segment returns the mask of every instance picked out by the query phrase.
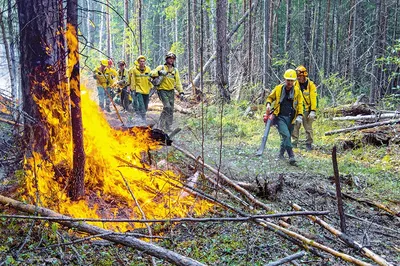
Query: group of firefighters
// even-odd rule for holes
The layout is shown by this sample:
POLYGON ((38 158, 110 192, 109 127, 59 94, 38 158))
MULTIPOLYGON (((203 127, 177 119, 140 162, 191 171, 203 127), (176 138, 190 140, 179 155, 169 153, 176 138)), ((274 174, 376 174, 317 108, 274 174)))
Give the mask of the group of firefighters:
POLYGON ((274 122, 277 126, 281 139, 279 155, 278 159, 283 159, 286 151, 288 155, 290 164, 295 165, 296 161, 294 156, 293 147, 298 145, 299 135, 299 131, 302 123, 306 133, 306 148, 308 151, 312 150, 313 136, 312 122, 316 119, 317 103, 317 88, 313 81, 309 79, 307 69, 301 65, 295 69, 289 69, 285 71, 284 76, 285 83, 276 86, 272 91, 267 98, 267 115, 263 116, 265 122, 271 111, 274 116, 274 122), (270 108, 273 104, 273 109, 270 108))
POLYGON ((146 57, 142 55, 138 56, 134 63, 133 67, 126 69, 126 64, 123 60, 118 62, 118 70, 113 69, 111 60, 104 59, 100 61, 100 66, 94 70, 93 75, 97 82, 98 95, 100 108, 109 112, 111 111, 110 106, 114 94, 113 89, 117 88, 123 110, 128 111, 132 109, 142 120, 146 124, 146 116, 152 87, 156 88, 159 97, 163 105, 163 109, 160 118, 159 127, 166 131, 171 131, 171 127, 173 122, 174 98, 174 90, 177 90, 182 101, 184 95, 179 73, 174 64, 177 56, 172 52, 168 52, 165 57, 165 63, 152 70, 146 64, 146 57))
MULTIPOLYGON (((184 95, 178 70, 174 66, 176 55, 169 51, 165 57, 165 63, 152 70, 146 64, 146 57, 142 55, 138 56, 133 67, 127 70, 125 61, 118 61, 118 72, 112 68, 112 61, 105 59, 100 61, 101 65, 94 70, 94 77, 97 81, 99 105, 102 109, 110 112, 110 105, 112 98, 112 88, 119 88, 120 99, 123 110, 129 111, 131 102, 134 111, 145 123, 151 90, 154 86, 163 105, 159 127, 166 131, 170 131, 173 119, 175 89, 177 90, 182 101, 184 95)), ((313 81, 309 79, 307 69, 301 65, 294 69, 285 70, 284 77, 285 82, 275 87, 267 98, 267 115, 263 117, 265 122, 271 111, 274 116, 274 122, 277 126, 281 139, 279 159, 284 159, 285 152, 287 152, 290 164, 295 165, 296 161, 294 156, 293 147, 298 145, 300 128, 302 124, 306 133, 306 150, 312 150, 313 136, 312 122, 316 119, 317 103, 317 89, 313 81)))

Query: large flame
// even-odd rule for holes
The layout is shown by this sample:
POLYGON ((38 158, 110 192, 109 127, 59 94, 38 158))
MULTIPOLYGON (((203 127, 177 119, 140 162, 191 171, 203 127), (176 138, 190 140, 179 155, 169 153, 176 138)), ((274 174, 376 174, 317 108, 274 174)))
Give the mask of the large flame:
MULTIPOLYGON (((160 146, 149 137, 149 131, 136 130, 122 131, 111 128, 96 104, 89 99, 89 94, 82 86, 82 113, 84 132, 84 147, 86 156, 85 175, 85 198, 75 202, 71 201, 67 195, 67 188, 71 178, 73 150, 71 132, 70 117, 57 91, 49 88, 43 83, 42 85, 49 94, 46 98, 35 99, 42 117, 42 121, 48 130, 50 137, 50 148, 46 159, 40 153, 33 153, 31 157, 25 159, 27 201, 32 201, 42 206, 51 208, 63 214, 81 218, 120 218, 143 219, 139 206, 143 211, 147 219, 161 219, 186 216, 189 212, 200 215, 206 212, 213 205, 209 202, 198 199, 190 195, 182 197, 179 179, 173 172, 169 171, 150 170, 150 166, 141 161, 142 153, 151 149, 156 149, 160 146), (130 162, 127 166, 123 161, 130 162)), ((123 231, 137 227, 143 227, 143 224, 127 224, 93 223, 104 227, 118 229, 123 231)))

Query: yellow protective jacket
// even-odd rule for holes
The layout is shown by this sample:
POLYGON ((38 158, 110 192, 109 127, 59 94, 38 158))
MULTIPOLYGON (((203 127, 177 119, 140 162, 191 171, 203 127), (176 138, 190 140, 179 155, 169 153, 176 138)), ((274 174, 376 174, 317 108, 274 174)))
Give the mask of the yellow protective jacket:
POLYGON ((137 65, 134 65, 129 71, 128 78, 128 82, 130 85, 131 90, 135 91, 138 93, 145 94, 149 94, 151 89, 153 86, 151 82, 150 81, 150 75, 151 71, 150 67, 146 66, 144 70, 145 71, 141 71, 137 65))
POLYGON ((114 69, 106 67, 103 71, 103 73, 100 69, 100 67, 97 67, 93 72, 94 76, 92 76, 96 79, 97 83, 97 86, 105 88, 110 87, 112 86, 115 80, 114 80, 118 75, 118 73, 114 69))
MULTIPOLYGON (((309 112, 312 111, 317 111, 317 89, 315 84, 314 83, 314 82, 307 78, 306 81, 308 81, 308 83, 306 89, 303 91, 302 91, 304 103, 305 111, 309 112)), ((301 88, 299 83, 298 80, 295 82, 295 86, 297 86, 300 90, 301 92, 301 88)))
POLYGON ((122 72, 119 68, 118 73, 118 84, 120 84, 120 86, 124 87, 129 85, 128 81, 129 77, 129 72, 125 67, 122 72))
MULTIPOLYGON (((281 84, 276 86, 267 98, 267 103, 274 104, 273 107, 275 108, 273 113, 277 117, 280 111, 280 100, 282 91, 284 84, 281 84)), ((295 111, 295 115, 293 121, 292 119, 292 124, 294 124, 297 116, 299 115, 303 115, 303 97, 301 92, 298 86, 294 86, 294 88, 293 107, 295 111)))
POLYGON ((163 79, 159 86, 158 85, 158 90, 172 90, 175 88, 179 93, 183 93, 183 90, 181 82, 179 73, 177 69, 173 67, 169 72, 168 69, 167 65, 160 65, 155 69, 153 70, 151 76, 153 77, 157 77, 159 76, 158 71, 163 70, 167 72, 167 74, 163 79))

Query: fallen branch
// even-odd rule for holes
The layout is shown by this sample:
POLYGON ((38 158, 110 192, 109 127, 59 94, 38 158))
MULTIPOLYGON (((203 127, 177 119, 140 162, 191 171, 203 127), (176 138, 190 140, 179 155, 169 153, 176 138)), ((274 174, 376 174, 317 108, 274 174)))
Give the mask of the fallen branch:
MULTIPOLYGON (((319 218, 311 215, 307 217, 314 222, 320 225, 324 228, 330 232, 335 236, 343 241, 349 246, 359 251, 366 256, 371 259, 379 265, 390 266, 392 265, 380 256, 376 254, 368 248, 364 247, 359 243, 350 238, 349 236, 338 230, 319 218)), ((292 204, 293 209, 298 210, 296 211, 301 211, 302 209, 299 205, 295 204, 292 204)))
POLYGON ((15 126, 23 126, 23 124, 18 123, 14 121, 8 120, 0 117, 0 122, 2 122, 15 126))
POLYGON ((275 211, 270 207, 258 200, 250 193, 245 189, 236 184, 228 177, 216 169, 205 163, 200 159, 197 159, 194 155, 173 143, 172 142, 172 147, 173 147, 181 152, 187 157, 197 162, 201 163, 203 165, 220 178, 227 184, 229 185, 237 191, 244 195, 249 200, 256 205, 268 211, 275 211))
POLYGON ((70 217, 66 218, 62 217, 44 216, 35 216, 13 215, 0 215, 0 218, 22 219, 35 220, 42 220, 60 222, 91 222, 114 223, 119 223, 123 222, 130 223, 169 223, 192 222, 198 223, 207 222, 238 222, 249 221, 257 219, 277 218, 286 217, 297 216, 318 215, 328 215, 330 211, 310 211, 302 212, 294 211, 296 212, 277 213, 273 214, 261 215, 254 215, 239 217, 220 217, 198 218, 183 218, 161 219, 107 219, 85 218, 72 218, 70 217))
MULTIPOLYGON (((157 258, 163 259, 174 264, 183 266, 190 265, 196 266, 204 264, 190 258, 181 255, 173 251, 163 248, 129 236, 109 234, 111 235, 106 235, 112 231, 104 229, 81 222, 57 221, 59 223, 70 228, 74 228, 82 232, 96 235, 105 234, 100 238, 127 246, 135 248, 157 258)), ((21 211, 31 213, 37 213, 41 215, 65 219, 72 219, 69 217, 45 208, 23 203, 4 196, 0 195, 0 203, 21 211)))
POLYGON ((301 252, 296 253, 287 257, 280 259, 274 262, 269 263, 266 265, 264 266, 275 266, 284 264, 288 262, 290 262, 299 258, 303 257, 306 253, 305 251, 301 251, 301 252))
POLYGON ((383 118, 398 118, 400 117, 400 113, 396 112, 398 113, 387 113, 371 115, 361 115, 353 116, 337 117, 333 117, 332 120, 335 121, 339 121, 358 120, 374 120, 376 121, 383 118))
POLYGON ((384 125, 393 124, 393 125, 399 123, 400 123, 400 119, 395 119, 393 120, 386 121, 382 122, 372 123, 371 124, 363 125, 347 128, 341 129, 325 132, 325 136, 341 133, 353 131, 357 130, 362 129, 370 128, 384 125))
POLYGON ((342 194, 338 166, 337 159, 336 146, 334 146, 332 152, 332 160, 334 175, 335 185, 336 191, 336 195, 338 211, 340 219, 340 225, 342 232, 346 233, 346 227, 344 211, 343 206, 342 194))

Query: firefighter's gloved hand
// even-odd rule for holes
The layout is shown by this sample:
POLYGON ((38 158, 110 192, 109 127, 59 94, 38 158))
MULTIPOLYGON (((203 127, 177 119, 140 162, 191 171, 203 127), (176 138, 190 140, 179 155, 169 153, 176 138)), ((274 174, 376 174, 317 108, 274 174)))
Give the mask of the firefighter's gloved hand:
POLYGON ((295 122, 301 124, 303 120, 302 116, 300 115, 298 115, 295 121, 297 121, 295 122))
POLYGON ((316 112, 315 111, 311 111, 309 114, 308 118, 314 120, 315 120, 316 116, 316 112))
POLYGON ((271 109, 270 104, 271 103, 267 103, 266 108, 266 113, 269 114, 271 109))
POLYGON ((268 121, 268 117, 269 117, 266 113, 265 115, 264 113, 263 118, 264 123, 266 123, 268 121))
POLYGON ((182 91, 180 94, 179 92, 179 97, 181 101, 184 101, 184 94, 182 91))
POLYGON ((164 70, 159 70, 158 73, 159 76, 166 76, 167 74, 168 73, 164 70))

